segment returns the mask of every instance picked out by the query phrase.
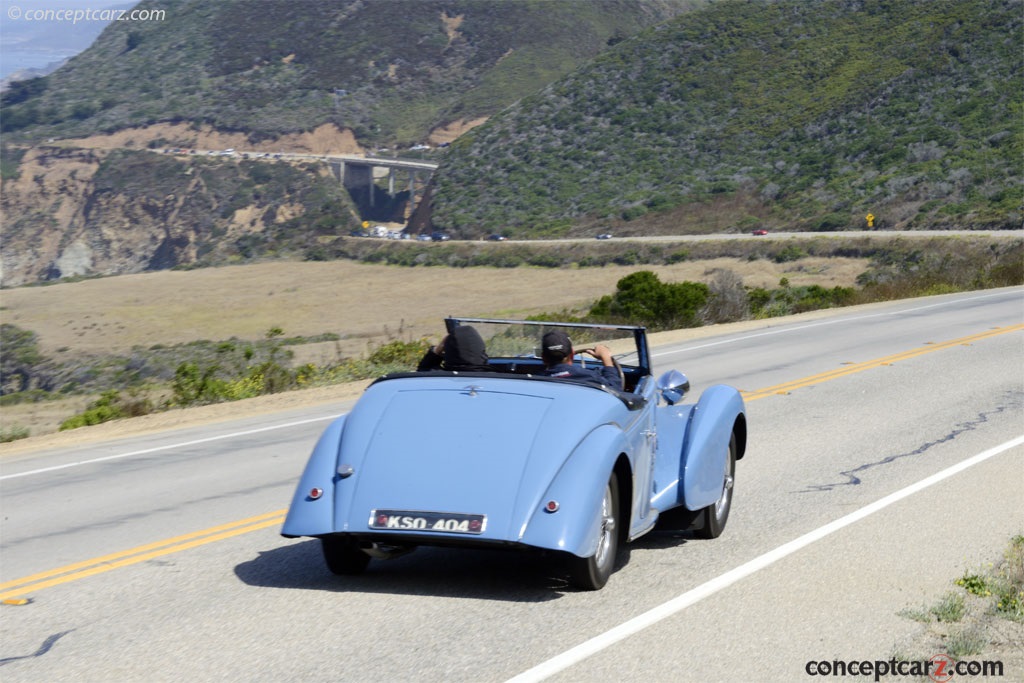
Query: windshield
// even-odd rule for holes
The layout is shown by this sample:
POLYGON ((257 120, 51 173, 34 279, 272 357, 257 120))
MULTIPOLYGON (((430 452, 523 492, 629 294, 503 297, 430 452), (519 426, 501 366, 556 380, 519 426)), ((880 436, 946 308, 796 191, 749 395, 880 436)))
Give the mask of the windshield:
POLYGON ((561 331, 568 335, 577 354, 583 349, 591 348, 599 343, 609 347, 617 361, 624 366, 638 367, 645 375, 650 371, 645 344, 644 328, 629 326, 607 326, 572 323, 459 318, 451 318, 446 321, 450 330, 461 325, 472 325, 480 334, 485 342, 487 355, 492 359, 505 358, 541 358, 541 338, 548 332, 555 330, 561 331))

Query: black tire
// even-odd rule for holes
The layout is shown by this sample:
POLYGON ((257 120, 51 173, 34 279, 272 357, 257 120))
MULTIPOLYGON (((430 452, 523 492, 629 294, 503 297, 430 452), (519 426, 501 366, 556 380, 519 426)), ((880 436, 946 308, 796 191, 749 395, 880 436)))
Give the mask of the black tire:
POLYGON ((328 536, 320 539, 323 553, 328 568, 333 574, 349 576, 363 574, 370 560, 370 556, 362 550, 350 539, 344 537, 328 536))
POLYGON ((597 549, 593 556, 582 558, 570 555, 570 578, 573 585, 582 590, 598 590, 603 588, 614 569, 618 554, 619 528, 619 510, 618 483, 616 477, 613 473, 606 486, 601 508, 598 512, 600 520, 600 537, 597 549))
POLYGON ((730 514, 734 485, 736 454, 736 437, 734 432, 730 438, 728 455, 724 473, 722 491, 719 499, 714 503, 700 510, 700 526, 695 532, 699 538, 708 539, 718 538, 723 532, 730 514))

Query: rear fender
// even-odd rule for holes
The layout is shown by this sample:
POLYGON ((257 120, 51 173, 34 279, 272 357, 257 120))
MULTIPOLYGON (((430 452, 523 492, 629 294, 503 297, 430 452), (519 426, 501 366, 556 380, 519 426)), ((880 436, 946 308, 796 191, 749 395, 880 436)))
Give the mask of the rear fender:
POLYGON ((307 463, 290 505, 281 533, 284 537, 314 536, 334 532, 334 515, 336 488, 339 477, 336 471, 345 416, 342 416, 331 423, 321 435, 307 463), (323 490, 321 498, 313 499, 309 494, 314 487, 323 490))
MULTIPOLYGON (((628 451, 625 437, 621 430, 611 425, 603 425, 591 433, 577 446, 556 475, 550 486, 534 501, 534 511, 527 523, 521 540, 524 544, 535 547, 569 552, 580 557, 588 557, 596 553, 600 532, 599 513, 606 485, 615 467, 619 455, 628 451), (544 508, 549 501, 556 501, 558 510, 550 513, 544 508)), ((632 507, 631 501, 623 500, 619 504, 620 524, 626 524, 632 507)), ((619 492, 629 490, 633 487, 621 487, 619 492)))
POLYGON ((681 465, 681 502, 688 510, 699 510, 717 501, 721 495, 724 473, 730 438, 737 424, 745 425, 744 403, 740 394, 735 388, 724 385, 715 385, 705 390, 690 416, 690 422, 687 428, 681 465))

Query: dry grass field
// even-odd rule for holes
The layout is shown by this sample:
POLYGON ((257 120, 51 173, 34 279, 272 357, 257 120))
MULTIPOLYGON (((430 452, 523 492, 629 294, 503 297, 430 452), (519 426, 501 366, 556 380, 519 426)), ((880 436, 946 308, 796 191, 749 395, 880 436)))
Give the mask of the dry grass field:
POLYGON ((43 353, 124 352, 133 347, 230 338, 259 339, 270 327, 279 326, 290 336, 336 333, 345 340, 346 352, 361 353, 369 343, 396 338, 411 339, 439 334, 445 315, 516 317, 585 307, 601 296, 612 293, 619 278, 637 270, 652 269, 664 281, 708 281, 715 269, 728 268, 740 275, 748 286, 775 287, 783 276, 794 285, 850 286, 867 265, 864 259, 810 258, 783 264, 725 258, 655 267, 625 266, 555 269, 529 268, 413 268, 344 262, 276 262, 185 271, 162 271, 0 291, 2 320, 39 334, 43 353))
MULTIPOLYGON (((185 271, 162 271, 0 291, 0 321, 38 333, 43 354, 63 358, 80 353, 127 352, 133 348, 198 340, 259 339, 273 326, 281 327, 287 336, 340 335, 343 341, 290 347, 299 362, 325 363, 337 359, 337 355, 360 355, 373 345, 396 339, 438 338, 446 315, 518 318, 532 314, 585 308, 599 297, 613 292, 619 278, 646 267, 609 266, 597 268, 411 268, 338 261, 330 262, 276 262, 185 271)), ((775 287, 783 276, 794 285, 850 286, 866 266, 866 259, 810 258, 783 264, 722 258, 646 268, 655 271, 663 281, 708 281, 718 268, 732 269, 750 286, 775 287)), ((92 397, 79 396, 59 401, 3 407, 0 426, 18 425, 29 428, 33 436, 53 433, 62 420, 84 409, 92 397)), ((356 387, 321 388, 305 397, 276 395, 245 401, 247 406, 209 406, 193 410, 214 420, 249 410, 267 412, 303 402, 331 401, 356 395, 365 382, 356 387)), ((181 410, 62 434, 75 443, 83 438, 82 430, 97 434, 125 431, 125 422, 136 423, 131 429, 171 427, 186 419, 181 410)), ((0 446, 0 453, 23 449, 31 444, 0 446)))

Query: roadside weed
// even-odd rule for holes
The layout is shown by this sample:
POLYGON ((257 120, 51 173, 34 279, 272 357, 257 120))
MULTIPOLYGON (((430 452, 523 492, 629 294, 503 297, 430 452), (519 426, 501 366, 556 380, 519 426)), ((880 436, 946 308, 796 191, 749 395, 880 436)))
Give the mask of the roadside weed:
POLYGON ((962 577, 956 580, 955 584, 963 588, 969 593, 982 597, 986 597, 992 595, 992 593, 985 578, 977 574, 969 574, 965 573, 962 577))
POLYGON ((927 623, 931 621, 931 612, 925 605, 918 608, 905 608, 899 611, 897 615, 911 620, 923 623, 927 623))
POLYGON ((981 654, 989 643, 989 639, 983 627, 975 625, 951 633, 945 640, 946 650, 951 657, 958 659, 968 656, 981 654))
POLYGON ((960 621, 963 617, 965 613, 965 604, 963 596, 958 593, 948 592, 937 603, 930 608, 930 613, 935 617, 937 621, 947 623, 960 621))

